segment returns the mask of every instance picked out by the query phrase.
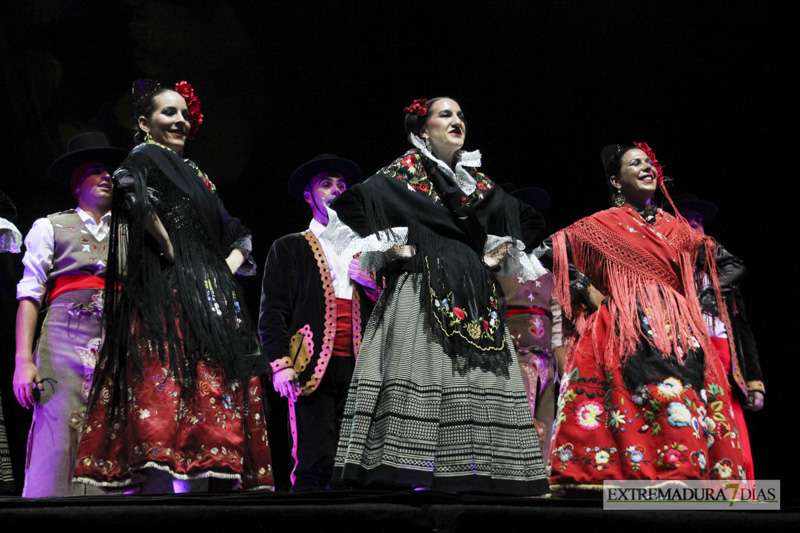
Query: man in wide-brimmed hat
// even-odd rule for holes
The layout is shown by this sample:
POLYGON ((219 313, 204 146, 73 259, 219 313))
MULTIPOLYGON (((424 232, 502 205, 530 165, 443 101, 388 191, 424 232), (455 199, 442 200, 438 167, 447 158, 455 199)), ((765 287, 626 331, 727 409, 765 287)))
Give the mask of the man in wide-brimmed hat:
POLYGON ((362 181, 362 172, 354 162, 323 153, 297 168, 288 183, 291 196, 310 205, 313 217, 307 231, 284 236, 274 242, 269 253, 264 272, 259 327, 263 353, 270 359, 275 390, 288 400, 294 467, 291 478, 294 491, 324 490, 330 486, 340 423, 348 388, 366 319, 363 309, 366 302, 365 293, 375 295, 376 282, 359 269, 356 258, 341 256, 318 240, 328 223, 328 205, 349 187, 362 181))
MULTIPOLYGON (((728 313, 733 331, 727 331, 724 323, 717 317, 716 306, 704 308, 704 315, 712 341, 719 353, 729 377, 732 388, 732 405, 742 447, 746 472, 748 481, 755 478, 749 435, 741 407, 758 412, 764 407, 765 387, 756 343, 745 312, 745 303, 738 285, 725 295, 728 313)), ((688 193, 673 196, 673 202, 675 207, 691 226, 702 233, 717 214, 718 208, 714 203, 701 199, 695 194, 688 193)), ((703 287, 699 287, 702 303, 703 287)), ((705 279, 702 284, 708 284, 705 279)))
POLYGON ((71 474, 97 354, 103 338, 103 294, 109 236, 112 189, 110 175, 128 153, 124 150, 110 147, 104 135, 95 131, 74 136, 68 144, 68 153, 55 161, 47 172, 50 178, 69 184, 78 204, 77 208, 50 215, 36 221, 25 239, 24 275, 17 288, 19 307, 17 316, 14 391, 19 403, 26 408, 34 407, 33 422, 29 438, 23 497, 48 497, 99 493, 98 489, 71 482, 71 474), (44 306, 47 312, 36 349, 32 351, 38 312, 44 306))

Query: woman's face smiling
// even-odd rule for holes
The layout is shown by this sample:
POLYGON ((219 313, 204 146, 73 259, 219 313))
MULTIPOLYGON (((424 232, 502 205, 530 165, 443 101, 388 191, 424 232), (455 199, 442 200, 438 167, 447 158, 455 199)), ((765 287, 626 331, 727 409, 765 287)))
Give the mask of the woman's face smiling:
POLYGON ((617 176, 610 176, 611 184, 621 192, 627 203, 636 207, 643 207, 649 203, 657 187, 657 172, 653 165, 651 160, 642 150, 634 148, 627 151, 622 157, 620 170, 617 176))
POLYGON ((421 129, 420 136, 424 139, 429 139, 432 151, 437 157, 447 164, 451 164, 454 153, 463 147, 466 134, 466 125, 464 121, 464 116, 457 102, 448 98, 441 98, 433 103, 428 111, 429 119, 421 129))
POLYGON ((166 146, 181 155, 191 127, 189 119, 189 112, 185 100, 177 92, 169 90, 156 95, 154 99, 155 109, 151 117, 140 116, 138 120, 140 128, 144 131, 150 133, 154 141, 166 146))

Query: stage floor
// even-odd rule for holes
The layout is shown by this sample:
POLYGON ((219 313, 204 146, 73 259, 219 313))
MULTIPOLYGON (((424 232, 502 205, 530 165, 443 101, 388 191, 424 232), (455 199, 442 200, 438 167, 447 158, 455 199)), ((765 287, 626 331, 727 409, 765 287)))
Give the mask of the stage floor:
POLYGON ((599 500, 575 499, 568 500, 455 495, 428 491, 346 491, 338 492, 294 494, 284 492, 270 493, 208 493, 199 495, 75 497, 31 500, 14 497, 0 498, 0 528, 2 532, 41 531, 85 531, 87 526, 114 533, 151 533, 185 531, 266 531, 287 533, 298 530, 327 531, 368 531, 372 533, 480 531, 484 533, 501 533, 500 528, 513 528, 520 531, 599 531, 620 526, 645 533, 662 530, 677 533, 696 530, 711 531, 723 527, 748 528, 759 533, 797 528, 800 521, 800 505, 783 503, 781 512, 761 511, 604 511, 599 500))

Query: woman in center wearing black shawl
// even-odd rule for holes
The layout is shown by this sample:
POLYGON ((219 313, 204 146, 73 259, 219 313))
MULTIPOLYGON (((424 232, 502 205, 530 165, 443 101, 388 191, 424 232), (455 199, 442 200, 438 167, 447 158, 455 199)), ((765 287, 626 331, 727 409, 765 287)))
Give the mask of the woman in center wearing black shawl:
POLYGON ((527 280, 543 275, 543 268, 529 252, 541 240, 545 222, 539 214, 508 195, 477 170, 481 154, 462 152, 467 127, 458 103, 445 97, 416 101, 406 109, 405 127, 414 148, 360 185, 348 190, 332 204, 331 222, 323 237, 337 247, 361 254, 362 266, 373 270, 386 287, 367 326, 348 397, 336 459, 335 480, 347 483, 427 488, 446 491, 535 495, 547 492, 544 465, 511 340, 504 321, 504 300, 495 272, 516 274, 527 280))

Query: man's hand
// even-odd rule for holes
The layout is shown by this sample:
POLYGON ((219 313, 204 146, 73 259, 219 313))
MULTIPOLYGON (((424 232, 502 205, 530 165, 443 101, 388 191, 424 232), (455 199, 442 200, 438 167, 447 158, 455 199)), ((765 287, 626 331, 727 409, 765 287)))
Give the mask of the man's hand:
POLYGON ((287 367, 272 375, 272 379, 274 390, 279 393, 282 397, 286 397, 289 401, 294 402, 296 401, 300 394, 299 385, 296 374, 293 368, 287 367))
POLYGON ((756 390, 752 391, 749 391, 747 401, 744 407, 752 411, 759 411, 763 408, 764 404, 764 395, 761 391, 756 390))
POLYGON ((32 407, 36 404, 33 397, 32 390, 34 386, 38 387, 41 393, 43 390, 43 386, 39 381, 38 370, 31 360, 19 360, 18 358, 15 368, 13 379, 13 390, 19 404, 24 408, 28 409, 32 407))
POLYGON ((350 279, 366 288, 374 290, 377 289, 377 284, 370 274, 364 271, 360 267, 357 256, 351 260, 348 267, 350 279))

